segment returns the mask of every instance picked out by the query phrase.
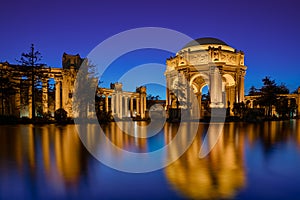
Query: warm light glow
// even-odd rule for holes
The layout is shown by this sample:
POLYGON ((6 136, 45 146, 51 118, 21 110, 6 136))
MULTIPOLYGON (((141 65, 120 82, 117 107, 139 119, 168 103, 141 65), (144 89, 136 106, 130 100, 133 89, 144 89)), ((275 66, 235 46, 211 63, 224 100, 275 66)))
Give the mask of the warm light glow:
MULTIPOLYGON (((233 130, 234 123, 227 126, 225 126, 226 134, 222 136, 217 144, 209 155, 209 156, 204 159, 199 159, 198 155, 200 148, 201 140, 204 126, 202 125, 198 133, 197 138, 185 154, 178 160, 166 168, 165 169, 166 176, 170 183, 187 198, 196 199, 222 199, 233 198, 237 190, 245 186, 245 171, 243 162, 244 158, 243 151, 243 145, 244 141, 243 137, 236 138, 235 134, 229 135, 228 130, 233 130)), ((169 155, 176 154, 176 150, 175 147, 169 155)), ((166 132, 169 129, 165 129, 166 132)))

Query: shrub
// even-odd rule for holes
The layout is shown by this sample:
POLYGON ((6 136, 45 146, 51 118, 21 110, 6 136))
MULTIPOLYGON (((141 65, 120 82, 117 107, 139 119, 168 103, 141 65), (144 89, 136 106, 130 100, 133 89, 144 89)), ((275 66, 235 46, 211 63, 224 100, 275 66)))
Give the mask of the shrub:
POLYGON ((63 108, 59 108, 61 109, 56 110, 54 116, 55 120, 58 122, 66 122, 67 120, 67 113, 63 108))

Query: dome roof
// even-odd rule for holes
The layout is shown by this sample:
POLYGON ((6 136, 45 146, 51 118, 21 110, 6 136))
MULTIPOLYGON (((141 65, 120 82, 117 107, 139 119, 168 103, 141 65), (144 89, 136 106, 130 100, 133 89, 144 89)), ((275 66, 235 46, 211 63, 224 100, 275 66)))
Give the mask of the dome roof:
POLYGON ((186 44, 184 48, 195 46, 202 45, 212 44, 223 45, 230 46, 223 41, 219 39, 210 37, 202 37, 204 38, 199 38, 192 41, 187 44, 186 44))
POLYGON ((217 48, 222 47, 220 48, 224 51, 228 51, 235 52, 235 49, 223 41, 219 39, 211 37, 202 37, 204 38, 199 38, 192 41, 186 44, 177 54, 186 51, 192 51, 190 52, 196 51, 209 50, 209 48, 217 48))

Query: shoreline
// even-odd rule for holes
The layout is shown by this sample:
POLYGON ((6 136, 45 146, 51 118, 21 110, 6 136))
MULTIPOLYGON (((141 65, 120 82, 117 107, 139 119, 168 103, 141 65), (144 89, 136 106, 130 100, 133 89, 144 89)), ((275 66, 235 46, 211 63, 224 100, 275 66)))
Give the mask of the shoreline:
MULTIPOLYGON (((0 121, 0 125, 23 125, 27 124, 40 125, 52 124, 63 125, 76 124, 76 120, 72 119, 62 122, 58 122, 54 120, 44 121, 36 121, 34 122, 30 119, 23 120, 21 119, 17 119, 19 120, 7 121, 0 121)), ((286 121, 297 120, 300 118, 280 119, 275 119, 277 118, 270 119, 250 120, 249 120, 226 118, 224 122, 224 123, 233 122, 255 123, 259 123, 277 121, 286 121)), ((150 122, 151 120, 152 119, 144 120, 134 120, 127 119, 125 120, 121 120, 105 121, 91 120, 87 120, 81 121, 85 123, 104 124, 108 124, 114 122, 131 122, 129 121, 139 122, 143 121, 146 122, 150 122)), ((217 121, 212 121, 209 119, 202 119, 198 120, 166 120, 167 123, 172 123, 189 122, 187 121, 194 122, 206 123, 215 122, 222 122, 222 119, 221 121, 215 120, 217 121)))

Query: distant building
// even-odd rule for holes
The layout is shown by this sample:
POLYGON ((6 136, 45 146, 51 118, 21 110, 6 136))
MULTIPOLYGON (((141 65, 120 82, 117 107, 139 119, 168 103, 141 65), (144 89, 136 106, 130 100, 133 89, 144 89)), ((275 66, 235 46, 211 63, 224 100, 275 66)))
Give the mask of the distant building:
MULTIPOLYGON (((163 108, 168 111, 173 110, 177 111, 181 109, 188 111, 191 116, 201 120, 207 113, 205 110, 207 105, 202 102, 203 88, 208 85, 210 98, 208 107, 213 108, 227 109, 232 116, 234 103, 244 102, 252 108, 257 108, 257 96, 245 96, 244 91, 244 81, 247 68, 244 63, 244 53, 215 38, 200 38, 189 43, 176 53, 175 57, 167 58, 165 75, 166 79, 166 99, 165 104, 160 101, 161 106, 159 108, 163 108)), ((60 108, 64 109, 67 113, 69 117, 78 117, 73 115, 74 111, 73 105, 74 97, 74 86, 78 70, 85 60, 79 54, 75 55, 64 53, 62 57, 62 68, 55 68, 44 66, 36 70, 36 74, 39 78, 39 89, 33 93, 28 75, 28 68, 24 66, 11 64, 7 62, 0 63, 0 115, 13 115, 19 117, 27 117, 32 118, 32 95, 36 94, 36 116, 49 113, 53 116, 55 111, 60 108)), ((120 119, 128 117, 139 119, 146 119, 150 107, 147 107, 146 92, 146 87, 138 87, 135 92, 122 91, 122 83, 113 83, 110 88, 97 88, 96 94, 101 100, 97 108, 110 114, 114 117, 120 119)), ((300 104, 300 89, 297 94, 289 94, 285 95, 292 103, 300 104)), ((89 116, 94 116, 95 110, 93 106, 88 107, 86 113, 89 116)), ((298 105, 296 115, 300 117, 300 107, 298 105)), ((176 117, 181 114, 175 112, 176 117)), ((157 110, 158 108, 154 107, 151 110, 157 110)))
MULTIPOLYGON (((36 69, 36 75, 40 77, 39 81, 40 83, 39 90, 41 94, 35 94, 36 104, 36 116, 49 113, 53 116, 55 110, 61 108, 65 110, 69 117, 73 117, 73 108, 72 108, 74 89, 74 85, 77 73, 84 60, 79 54, 75 55, 71 55, 64 53, 62 57, 62 68, 53 68, 46 66, 36 69), (49 84, 53 84, 52 90, 49 84)), ((33 94, 32 89, 30 86, 30 79, 27 72, 29 68, 25 66, 12 64, 5 62, 0 64, 1 87, 0 100, 0 115, 13 115, 19 117, 25 117, 32 118, 32 98, 33 94)), ((122 91, 122 84, 116 83, 111 85, 111 89, 98 88, 97 93, 99 95, 105 95, 105 110, 111 112, 113 116, 120 118, 128 116, 144 119, 146 110, 146 87, 139 87, 136 92, 126 92, 122 91), (133 110, 133 100, 136 103, 134 112, 133 110), (108 107, 108 98, 110 98, 110 104, 108 107), (130 99, 130 106, 128 106, 129 101, 130 99)), ((86 111, 88 115, 95 111, 89 111, 86 111)))
MULTIPOLYGON (((300 115, 300 105, 299 107, 300 99, 300 86, 297 91, 297 93, 293 94, 279 94, 278 96, 279 98, 282 97, 286 98, 288 102, 287 101, 287 106, 294 105, 295 105, 292 113, 289 114, 294 115, 289 117, 299 117, 300 115)), ((245 96, 245 104, 249 106, 251 108, 257 109, 262 108, 259 104, 259 101, 258 101, 260 97, 259 95, 252 96, 248 95, 250 96, 245 96)), ((278 117, 279 114, 276 112, 276 108, 273 104, 272 108, 272 112, 271 115, 274 116, 278 117)), ((266 115, 267 110, 264 108, 265 115, 266 115)))
MULTIPOLYGON (((191 116, 195 116, 201 119, 205 114, 205 109, 202 100, 202 89, 207 85, 209 89, 210 101, 209 108, 230 108, 230 115, 234 115, 232 111, 234 103, 238 103, 247 101, 251 102, 252 108, 257 97, 245 97, 244 90, 244 81, 247 68, 244 63, 244 53, 230 46, 221 40, 214 38, 199 38, 189 43, 178 52, 175 57, 167 58, 166 65, 166 71, 165 71, 167 91, 166 92, 166 105, 168 110, 181 108, 190 110, 191 116), (198 114, 194 112, 195 105, 199 106, 198 114)), ((300 102, 300 94, 290 94, 286 95, 289 99, 294 99, 298 105, 300 102)), ((297 115, 300 116, 300 106, 298 107, 297 115)))
POLYGON ((117 119, 131 118, 140 119, 146 119, 146 105, 147 107, 146 98, 146 87, 142 86, 137 88, 135 92, 122 91, 122 85, 121 83, 111 83, 110 88, 101 88, 96 92, 99 96, 105 99, 102 107, 100 103, 100 112, 105 110, 108 114, 110 112, 113 117, 117 119))

